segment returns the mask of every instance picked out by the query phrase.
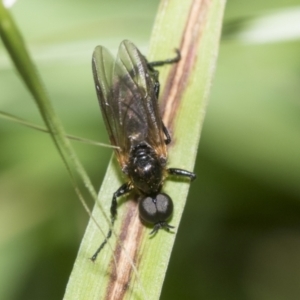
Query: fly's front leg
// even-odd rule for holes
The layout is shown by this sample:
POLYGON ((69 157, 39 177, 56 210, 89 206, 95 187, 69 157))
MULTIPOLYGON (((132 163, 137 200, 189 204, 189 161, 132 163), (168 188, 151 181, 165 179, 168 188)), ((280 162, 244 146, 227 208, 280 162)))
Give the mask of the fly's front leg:
POLYGON ((172 175, 181 176, 190 178, 190 179, 192 182, 195 178, 196 180, 196 174, 192 172, 186 170, 175 168, 171 168, 167 169, 167 170, 170 175, 172 175))
POLYGON ((116 218, 117 212, 117 198, 121 196, 122 196, 127 193, 131 190, 131 186, 130 182, 123 184, 113 195, 110 211, 111 213, 111 220, 112 226, 116 218))
POLYGON ((131 185, 129 182, 124 184, 113 194, 113 196, 110 210, 111 214, 111 226, 107 234, 105 239, 99 247, 95 253, 91 258, 92 261, 94 262, 96 259, 98 255, 105 245, 110 237, 111 237, 112 232, 112 228, 114 224, 117 214, 117 198, 127 193, 131 190, 131 185))

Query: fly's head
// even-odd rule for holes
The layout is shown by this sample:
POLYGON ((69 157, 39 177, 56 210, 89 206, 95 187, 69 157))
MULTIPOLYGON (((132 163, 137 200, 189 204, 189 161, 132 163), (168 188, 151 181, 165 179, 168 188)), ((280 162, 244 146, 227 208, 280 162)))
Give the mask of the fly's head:
POLYGON ((173 201, 168 195, 163 193, 158 193, 160 194, 145 196, 141 196, 139 200, 139 214, 142 220, 146 222, 154 225, 153 231, 150 233, 156 233, 159 229, 164 228, 168 229, 173 227, 168 224, 167 221, 171 216, 173 212, 173 201))

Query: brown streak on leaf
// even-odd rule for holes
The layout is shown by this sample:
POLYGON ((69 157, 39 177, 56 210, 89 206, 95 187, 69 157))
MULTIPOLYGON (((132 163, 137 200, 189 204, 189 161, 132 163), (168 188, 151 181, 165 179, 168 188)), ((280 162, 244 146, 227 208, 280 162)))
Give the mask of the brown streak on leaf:
POLYGON ((206 23, 208 10, 211 0, 194 0, 190 10, 187 24, 182 35, 182 39, 180 46, 181 59, 179 63, 174 65, 167 79, 161 102, 161 106, 163 113, 163 121, 169 130, 173 127, 176 114, 180 105, 181 99, 187 86, 189 77, 197 59, 197 52, 202 35, 203 29, 206 23))
POLYGON ((117 300, 123 299, 128 289, 132 274, 133 270, 130 261, 132 261, 135 265, 137 262, 137 258, 139 246, 142 238, 143 226, 140 221, 137 206, 135 201, 128 201, 126 204, 126 208, 125 217, 122 224, 122 229, 114 254, 116 259, 111 261, 112 272, 110 278, 106 293, 106 299, 113 299, 117 300))

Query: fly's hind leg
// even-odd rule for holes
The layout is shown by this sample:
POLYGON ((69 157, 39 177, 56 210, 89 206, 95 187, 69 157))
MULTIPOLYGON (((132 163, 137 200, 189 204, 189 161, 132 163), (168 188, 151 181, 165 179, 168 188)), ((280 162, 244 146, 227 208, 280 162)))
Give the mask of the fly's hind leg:
MULTIPOLYGON (((157 101, 158 100, 160 88, 160 84, 158 79, 159 75, 159 72, 153 68, 156 67, 163 66, 163 65, 176 63, 180 61, 181 57, 181 55, 179 49, 175 49, 177 55, 173 58, 164 60, 151 62, 147 62, 147 66, 150 71, 152 72, 153 76, 155 79, 154 87, 154 91, 156 96, 157 101)), ((168 131, 168 130, 164 124, 162 124, 163 126, 163 128, 162 128, 166 137, 165 143, 166 145, 170 143, 171 141, 171 137, 168 131)))
POLYGON ((147 65, 150 70, 154 70, 154 67, 162 66, 167 64, 171 64, 179 62, 181 58, 181 55, 179 49, 175 49, 176 53, 176 57, 169 59, 159 61, 149 62, 148 61, 147 65))
POLYGON ((170 144, 171 140, 171 137, 167 128, 162 121, 162 128, 164 133, 166 137, 165 142, 166 145, 170 144))
MULTIPOLYGON (((175 48, 176 53, 176 57, 170 58, 165 60, 161 60, 149 62, 147 62, 147 66, 150 72, 151 72, 155 82, 154 83, 154 90, 157 101, 158 100, 160 85, 158 78, 159 73, 158 71, 154 69, 154 67, 158 67, 179 62, 181 58, 181 55, 179 50, 175 48)), ((171 142, 171 137, 169 132, 167 128, 163 122, 162 124, 162 128, 166 137, 165 141, 166 145, 170 144, 171 142)))
MULTIPOLYGON (((165 143, 167 146, 171 141, 171 137, 167 128, 162 121, 162 128, 165 135, 166 136, 165 143)), ((160 87, 160 84, 158 80, 155 82, 154 89, 156 97, 157 101, 158 99, 160 87)), ((158 77, 158 73, 157 71, 153 71, 157 73, 156 74, 158 77)))
POLYGON ((173 58, 164 60, 151 62, 147 62, 147 66, 150 71, 152 72, 153 76, 155 79, 155 84, 154 88, 156 96, 157 100, 158 99, 160 88, 159 79, 158 81, 159 73, 158 71, 153 68, 161 66, 168 64, 171 64, 179 62, 181 58, 181 55, 179 49, 175 49, 177 55, 173 58))
POLYGON ((96 259, 101 250, 103 249, 107 242, 110 237, 111 237, 112 233, 112 228, 114 224, 117 214, 117 198, 127 193, 131 190, 131 186, 130 183, 126 183, 122 185, 113 195, 110 211, 111 213, 111 226, 107 234, 105 239, 91 258, 92 261, 94 262, 96 259))

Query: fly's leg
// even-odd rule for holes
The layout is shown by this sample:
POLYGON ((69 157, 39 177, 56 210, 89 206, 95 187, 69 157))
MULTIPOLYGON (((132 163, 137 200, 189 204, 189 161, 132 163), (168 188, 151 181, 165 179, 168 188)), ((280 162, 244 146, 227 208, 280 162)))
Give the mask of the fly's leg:
MULTIPOLYGON (((176 57, 169 59, 158 61, 151 62, 147 62, 147 66, 150 71, 152 72, 153 76, 154 79, 155 77, 154 90, 156 97, 157 100, 159 96, 160 87, 160 84, 158 79, 159 73, 158 71, 153 68, 156 67, 162 66, 167 64, 171 64, 179 62, 181 58, 181 55, 179 49, 175 49, 176 53, 176 57)), ((163 128, 162 128, 166 137, 165 143, 166 145, 170 143, 171 141, 171 137, 165 125, 163 123, 163 128)))
POLYGON ((196 180, 196 174, 192 172, 186 170, 175 168, 171 168, 167 169, 167 170, 170 175, 173 175, 185 177, 191 178, 190 179, 192 182, 195 178, 196 180))
MULTIPOLYGON (((165 143, 167 146, 171 141, 171 137, 167 128, 162 121, 162 128, 165 135, 166 136, 165 143)), ((154 89, 156 97, 157 101, 159 96, 160 85, 159 81, 158 80, 155 82, 154 89)), ((157 77, 158 79, 158 72, 156 71, 154 71, 157 77)))
POLYGON ((168 130, 162 121, 162 128, 165 135, 166 136, 165 143, 167 146, 171 141, 171 137, 168 130))
POLYGON ((179 62, 181 58, 181 55, 179 49, 175 49, 176 53, 176 57, 169 59, 159 61, 149 62, 147 63, 148 67, 150 70, 154 70, 154 67, 162 66, 167 64, 171 64, 179 62))
POLYGON ((107 234, 105 239, 99 247, 95 253, 91 258, 92 261, 94 262, 96 259, 98 255, 105 245, 112 234, 112 228, 116 219, 117 213, 117 198, 127 193, 131 190, 131 185, 130 183, 126 183, 122 185, 113 195, 110 211, 111 213, 111 226, 107 234))
MULTIPOLYGON (((160 87, 160 84, 158 80, 158 71, 154 70, 155 74, 157 81, 155 82, 154 89, 156 97, 157 101, 158 100, 160 87)), ((171 141, 171 137, 168 130, 162 121, 162 128, 165 135, 166 136, 165 143, 167 146, 171 141)))
POLYGON ((148 68, 152 73, 153 78, 155 78, 155 84, 154 89, 157 100, 158 99, 160 88, 160 84, 158 79, 159 75, 159 72, 153 68, 156 67, 163 66, 163 65, 176 63, 180 61, 181 57, 181 55, 179 49, 175 49, 177 55, 173 58, 159 61, 149 62, 146 59, 148 68))
POLYGON ((156 81, 155 80, 154 90, 156 97, 157 101, 158 100, 160 88, 160 84, 158 80, 158 76, 159 72, 157 71, 152 71, 154 72, 156 81))

